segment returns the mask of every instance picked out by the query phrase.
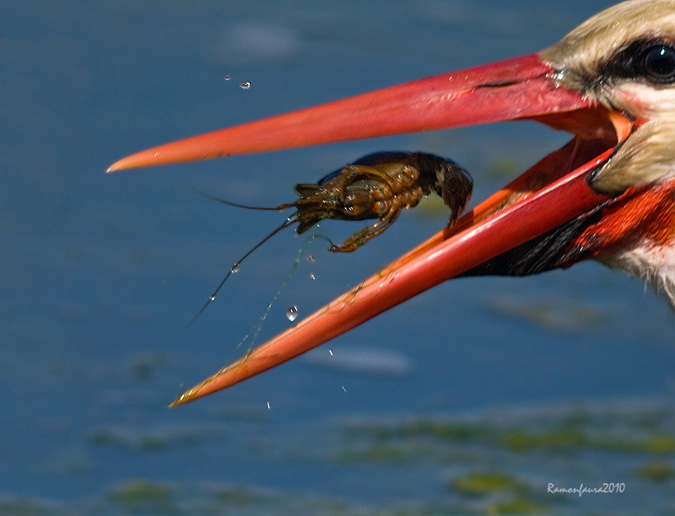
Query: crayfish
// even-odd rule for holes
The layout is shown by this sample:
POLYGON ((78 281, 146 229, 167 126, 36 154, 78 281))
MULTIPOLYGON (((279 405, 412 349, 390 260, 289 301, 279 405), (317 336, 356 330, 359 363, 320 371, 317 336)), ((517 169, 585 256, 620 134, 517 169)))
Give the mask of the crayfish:
POLYGON ((413 208, 426 196, 433 192, 440 196, 450 209, 449 226, 453 225, 468 203, 472 192, 473 182, 469 173, 452 161, 435 155, 417 152, 412 153, 391 151, 369 154, 342 168, 327 175, 316 183, 302 183, 294 186, 299 199, 291 203, 284 203, 274 207, 258 207, 239 204, 207 195, 211 199, 232 206, 247 209, 281 211, 292 208, 297 209, 287 220, 264 238, 235 263, 201 310, 197 317, 215 297, 229 276, 238 270, 242 262, 254 251, 282 229, 297 223, 296 234, 302 234, 324 219, 353 220, 378 219, 375 223, 355 233, 340 245, 331 245, 330 250, 334 252, 351 252, 386 230, 396 220, 403 209, 413 208))

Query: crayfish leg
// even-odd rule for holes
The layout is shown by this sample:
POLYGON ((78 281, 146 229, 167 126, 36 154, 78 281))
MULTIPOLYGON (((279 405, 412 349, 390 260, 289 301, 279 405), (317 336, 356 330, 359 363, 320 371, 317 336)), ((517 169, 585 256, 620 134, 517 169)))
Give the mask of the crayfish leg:
POLYGON ((401 211, 400 207, 396 207, 391 209, 387 215, 379 219, 376 223, 361 230, 355 233, 351 236, 341 245, 333 245, 330 249, 331 252, 351 252, 385 231, 398 217, 401 211))

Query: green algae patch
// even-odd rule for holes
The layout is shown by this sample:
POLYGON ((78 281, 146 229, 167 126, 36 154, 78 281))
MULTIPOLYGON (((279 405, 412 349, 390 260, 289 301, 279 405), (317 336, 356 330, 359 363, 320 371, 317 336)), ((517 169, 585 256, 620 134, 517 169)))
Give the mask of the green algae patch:
POLYGON ((131 513, 174 514, 178 512, 174 490, 166 484, 157 483, 145 480, 136 480, 123 485, 113 490, 108 497, 111 502, 122 507, 131 513))
POLYGON ((452 460, 472 454, 471 450, 463 446, 473 443, 489 441, 492 430, 480 424, 458 423, 423 418, 418 420, 390 424, 380 423, 368 423, 349 425, 343 429, 343 445, 337 455, 338 460, 345 463, 356 462, 388 462, 395 463, 418 462, 422 460, 452 460))
POLYGON ((41 502, 27 499, 17 499, 13 500, 0 500, 0 514, 4 516, 49 516, 53 514, 55 515, 60 513, 56 512, 56 508, 50 508, 48 505, 41 502))
POLYGON ((673 421, 670 415, 661 411, 642 414, 624 413, 620 410, 608 410, 592 414, 586 409, 577 407, 570 410, 551 413, 529 414, 524 412, 517 417, 504 415, 493 418, 480 418, 449 421, 428 417, 405 421, 352 423, 343 428, 343 446, 338 456, 345 460, 392 462, 432 459, 443 460, 475 454, 478 450, 499 449, 518 454, 566 454, 589 451, 660 456, 675 455, 675 437, 671 431, 673 421))
POLYGON ((575 448, 589 445, 591 441, 584 433, 576 429, 569 429, 561 428, 553 430, 536 433, 521 430, 517 430, 505 433, 500 440, 503 445, 512 450, 522 452, 533 450, 561 450, 575 448))
POLYGON ((420 458, 427 457, 434 453, 433 447, 404 443, 406 442, 396 443, 394 442, 389 444, 383 443, 368 445, 361 447, 350 447, 339 452, 337 458, 340 462, 347 463, 363 462, 378 463, 384 462, 395 463, 405 463, 419 460, 420 458))
POLYGON ((102 429, 94 431, 90 435, 90 440, 96 444, 121 448, 132 451, 153 452, 158 452, 165 451, 170 445, 169 439, 165 436, 157 434, 155 435, 140 435, 139 433, 133 434, 129 432, 124 432, 118 429, 102 429))
POLYGON ((241 487, 230 487, 219 489, 214 493, 219 505, 224 505, 240 509, 247 508, 259 508, 279 503, 281 501, 276 497, 251 488, 241 487))
POLYGON ((535 494, 535 490, 531 486, 512 475, 497 471, 486 471, 484 472, 476 472, 456 477, 448 483, 448 487, 454 492, 465 498, 482 499, 478 503, 482 513, 490 515, 513 514, 544 514, 550 512, 548 505, 543 504, 535 494))
POLYGON ((171 427, 158 427, 152 428, 131 426, 113 426, 91 430, 87 437, 89 441, 96 445, 120 449, 129 452, 140 452, 159 453, 186 446, 192 446, 216 438, 222 438, 223 429, 218 424, 204 425, 191 425, 178 425, 171 427))
POLYGON ((545 505, 537 503, 527 499, 521 498, 516 498, 497 502, 487 507, 485 512, 489 515, 502 515, 517 514, 521 515, 536 514, 546 514, 551 512, 549 508, 545 505))
POLYGON ((664 482, 670 480, 675 477, 675 468, 670 464, 666 462, 651 462, 645 464, 638 469, 637 473, 641 476, 653 482, 664 482))
POLYGON ((428 419, 420 419, 415 421, 389 424, 379 423, 356 425, 345 428, 345 434, 349 437, 365 437, 377 442, 408 439, 429 438, 442 441, 463 443, 478 440, 485 437, 491 430, 480 424, 476 424, 428 419))
POLYGON ((675 437, 668 435, 655 435, 644 441, 644 451, 661 454, 671 454, 675 453, 675 437))
POLYGON ((450 483, 450 487, 455 491, 463 495, 472 496, 481 496, 497 492, 512 491, 521 491, 526 489, 525 485, 517 480, 513 477, 502 473, 494 472, 486 472, 482 473, 473 473, 453 479, 450 483))

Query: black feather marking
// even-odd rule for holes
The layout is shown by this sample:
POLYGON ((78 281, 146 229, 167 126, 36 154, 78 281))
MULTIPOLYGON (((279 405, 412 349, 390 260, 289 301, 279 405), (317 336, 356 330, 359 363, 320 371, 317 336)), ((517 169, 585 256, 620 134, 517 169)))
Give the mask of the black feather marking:
POLYGON ((488 275, 515 276, 525 276, 540 273, 562 267, 568 267, 577 262, 591 257, 594 251, 601 245, 600 241, 592 243, 587 242, 584 246, 571 244, 590 225, 597 223, 602 217, 603 204, 593 210, 550 231, 477 266, 462 274, 463 277, 488 275))

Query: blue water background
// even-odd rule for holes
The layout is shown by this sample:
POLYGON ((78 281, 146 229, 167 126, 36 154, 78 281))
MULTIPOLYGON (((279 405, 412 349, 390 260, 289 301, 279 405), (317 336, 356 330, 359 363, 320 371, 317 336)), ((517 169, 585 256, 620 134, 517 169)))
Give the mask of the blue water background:
MULTIPOLYGON (((364 154, 378 150, 422 150, 452 157, 474 173, 476 202, 570 138, 532 123, 515 123, 411 135, 105 175, 106 166, 124 155, 161 142, 434 74, 537 51, 612 2, 594 0, 547 3, 454 0, 305 2, 20 1, 0 2, 0 422, 0 498, 49 501, 57 507, 106 507, 107 493, 136 478, 169 485, 223 485, 335 498, 358 506, 446 496, 428 479, 439 472, 412 473, 364 465, 344 470, 328 461, 305 460, 297 450, 336 446, 327 436, 345 421, 379 417, 395 420, 413 415, 452 415, 574 402, 603 406, 643 399, 672 405, 675 390, 673 322, 670 309, 640 283, 592 262, 526 279, 481 278, 450 281, 295 361, 230 390, 174 411, 165 407, 180 392, 246 352, 248 344, 236 345, 251 331, 282 284, 303 244, 315 261, 303 258, 271 309, 258 341, 289 327, 284 309, 296 304, 301 318, 438 230, 447 221, 444 211, 422 207, 403 214, 393 228, 351 255, 332 255, 324 242, 281 233, 252 256, 191 328, 185 326, 235 260, 284 219, 281 214, 235 210, 198 196, 194 189, 243 203, 269 206, 292 200, 294 183, 310 182, 364 154)), ((319 232, 339 241, 361 225, 327 222, 319 232)), ((595 499, 596 509, 609 502, 595 499)))

